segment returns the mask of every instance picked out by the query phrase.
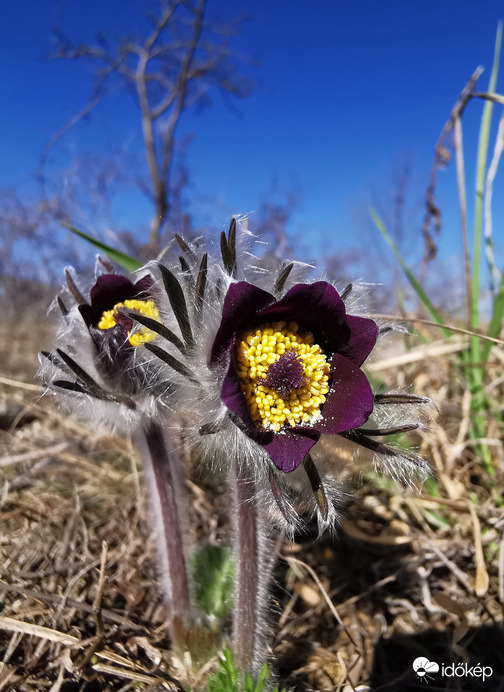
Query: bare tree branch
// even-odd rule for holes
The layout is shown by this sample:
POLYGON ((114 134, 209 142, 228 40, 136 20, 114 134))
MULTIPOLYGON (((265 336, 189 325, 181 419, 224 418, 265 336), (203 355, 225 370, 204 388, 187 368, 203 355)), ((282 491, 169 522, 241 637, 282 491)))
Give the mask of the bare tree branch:
POLYGON ((64 59, 83 58, 96 61, 99 66, 96 72, 97 78, 89 103, 56 134, 46 148, 42 160, 42 170, 49 151, 64 134, 95 107, 114 88, 133 88, 136 101, 139 107, 144 146, 154 208, 146 254, 158 254, 162 224, 168 217, 172 205, 171 181, 177 136, 177 127, 184 112, 207 97, 213 88, 241 99, 249 94, 253 86, 252 81, 239 74, 238 68, 245 60, 242 56, 238 56, 229 48, 228 39, 240 28, 241 20, 213 27, 205 19, 206 0, 160 0, 159 14, 147 16, 153 28, 143 42, 129 37, 117 38, 113 46, 109 46, 105 38, 99 38, 96 45, 84 44, 74 45, 59 29, 54 33, 59 45, 53 58, 64 59), (116 77, 112 87, 108 82, 116 77))

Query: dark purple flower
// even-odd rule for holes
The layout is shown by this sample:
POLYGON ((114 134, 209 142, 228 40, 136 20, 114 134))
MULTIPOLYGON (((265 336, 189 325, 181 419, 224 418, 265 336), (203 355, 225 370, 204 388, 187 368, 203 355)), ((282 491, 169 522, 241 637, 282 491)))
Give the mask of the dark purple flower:
MULTIPOLYGON (((98 277, 90 292, 90 304, 79 305, 79 310, 85 322, 88 327, 97 327, 104 313, 113 309, 117 304, 122 303, 126 300, 149 300, 154 282, 150 276, 145 276, 134 284, 126 277, 116 274, 104 274, 98 277)), ((130 332, 132 325, 132 321, 128 319, 130 332)), ((127 323, 123 321, 123 326, 127 327, 127 323)))
POLYGON ((78 308, 87 326, 100 358, 100 364, 106 371, 109 376, 122 376, 126 367, 126 361, 131 356, 135 346, 154 337, 153 333, 143 328, 131 335, 134 323, 121 309, 131 309, 152 318, 159 319, 159 314, 152 297, 153 278, 147 275, 135 283, 126 277, 116 274, 104 274, 98 277, 90 292, 90 304, 80 304, 78 308))
POLYGON ((322 434, 336 434, 358 428, 366 422, 373 409, 373 397, 370 385, 360 367, 375 345, 379 329, 373 320, 346 314, 345 306, 337 291, 328 283, 321 281, 311 284, 299 284, 291 288, 280 301, 267 292, 246 282, 238 282, 231 285, 225 298, 221 323, 212 346, 210 365, 225 364, 226 371, 220 395, 235 423, 245 434, 263 447, 279 470, 289 472, 297 468, 322 434))

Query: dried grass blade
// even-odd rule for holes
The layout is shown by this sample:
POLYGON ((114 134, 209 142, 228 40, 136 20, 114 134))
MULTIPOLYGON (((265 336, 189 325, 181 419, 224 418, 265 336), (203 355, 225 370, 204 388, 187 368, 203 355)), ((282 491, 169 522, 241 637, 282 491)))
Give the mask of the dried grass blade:
POLYGON ((71 441, 66 441, 49 447, 15 455, 5 456, 0 459, 0 468, 1 468, 19 463, 24 463, 30 461, 35 461, 42 458, 59 454, 67 449, 71 446, 71 441))
POLYGON ((73 636, 45 627, 28 623, 4 616, 0 616, 0 629, 7 631, 20 632, 26 635, 35 636, 44 639, 62 644, 66 646, 74 646, 80 643, 79 639, 73 636))
MULTIPOLYGON (((483 110, 480 129, 477 160, 475 212, 472 279, 471 286, 471 327, 476 330, 479 325, 480 266, 481 254, 482 209, 485 173, 493 105, 491 101, 486 101, 483 110)), ((498 25, 494 53, 494 58, 489 86, 489 93, 495 90, 499 66, 503 24, 501 20, 498 25)), ((473 338, 471 351, 474 362, 480 362, 480 342, 473 338)))
POLYGON ((504 147, 504 112, 500 119, 494 149, 492 160, 488 169, 485 186, 484 207, 484 228, 486 255, 490 274, 490 287, 493 294, 495 294, 494 280, 499 283, 501 279, 501 274, 495 264, 492 235, 492 208, 493 184, 504 147))
POLYGON ((114 675, 121 678, 129 680, 129 681, 149 683, 152 685, 167 682, 161 678, 143 674, 137 673, 131 670, 123 670, 115 666, 99 663, 94 665, 93 666, 93 670, 114 675))
POLYGON ((484 596, 487 593, 489 585, 489 577, 485 562, 485 560, 482 545, 481 526, 473 503, 468 499, 468 504, 471 516, 473 526, 474 546, 475 554, 474 556, 476 568, 475 582, 474 587, 476 595, 480 597, 484 596))

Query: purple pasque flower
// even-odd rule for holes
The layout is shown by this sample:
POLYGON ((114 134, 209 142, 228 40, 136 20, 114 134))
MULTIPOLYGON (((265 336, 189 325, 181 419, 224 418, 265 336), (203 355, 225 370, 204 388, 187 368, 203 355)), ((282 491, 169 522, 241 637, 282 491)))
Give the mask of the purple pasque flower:
POLYGON ((90 292, 90 304, 86 303, 78 305, 79 311, 89 331, 101 360, 101 364, 111 375, 123 372, 125 361, 130 358, 135 347, 154 338, 155 334, 144 327, 133 331, 135 323, 125 312, 129 310, 149 318, 159 320, 159 313, 152 296, 154 281, 148 274, 134 283, 124 276, 116 274, 102 274, 97 279, 90 292))
POLYGON ((42 352, 43 357, 41 375, 52 389, 71 393, 64 398, 70 409, 74 404, 79 407, 79 416, 94 417, 91 407, 82 407, 82 394, 94 400, 124 405, 119 408, 112 406, 94 406, 101 417, 112 425, 122 421, 130 420, 130 413, 139 410, 149 412, 157 410, 154 400, 155 391, 166 391, 166 384, 161 382, 149 366, 148 359, 138 353, 138 348, 155 338, 159 315, 154 292, 154 280, 150 275, 146 275, 135 283, 122 275, 110 273, 99 275, 90 291, 89 302, 79 289, 70 271, 66 270, 65 274, 70 295, 76 304, 69 308, 60 296, 57 302, 62 313, 57 339, 59 347, 52 352, 42 352))
POLYGON ((90 304, 79 304, 79 310, 87 326, 91 330, 97 328, 103 331, 113 329, 115 334, 120 334, 127 340, 133 327, 133 321, 123 313, 119 312, 117 306, 130 307, 127 303, 144 304, 152 305, 152 288, 155 282, 148 274, 135 283, 124 276, 116 274, 102 274, 97 279, 90 291, 90 304))
POLYGON ((286 473, 294 470, 300 465, 322 434, 337 434, 358 428, 366 422, 373 410, 373 394, 367 378, 360 368, 376 343, 379 328, 373 320, 346 314, 345 305, 335 288, 327 282, 294 285, 279 301, 269 293, 247 282, 231 283, 224 301, 222 319, 211 350, 210 367, 225 367, 225 372, 221 392, 221 398, 232 420, 246 435, 264 448, 277 468, 286 473))

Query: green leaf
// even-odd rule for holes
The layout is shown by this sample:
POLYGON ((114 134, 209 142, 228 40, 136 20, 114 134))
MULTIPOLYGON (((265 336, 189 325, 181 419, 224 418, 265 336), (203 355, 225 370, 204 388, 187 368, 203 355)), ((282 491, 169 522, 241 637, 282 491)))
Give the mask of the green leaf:
MULTIPOLYGON (((488 336, 494 338, 498 338, 501 330, 504 314, 504 273, 503 271, 501 282, 498 293, 494 300, 492 317, 488 331, 488 336)), ((485 363, 488 359, 492 346, 492 342, 485 342, 482 352, 482 359, 485 363)))
POLYGON ((407 277, 422 303, 433 320, 440 325, 441 331, 446 338, 451 336, 450 330, 444 327, 444 321, 441 315, 429 299, 419 282, 408 267, 397 246, 385 228, 384 224, 373 210, 369 209, 370 214, 378 229, 381 233, 384 239, 392 250, 405 272, 407 277))
POLYGON ((114 261, 127 270, 132 272, 137 270, 141 267, 143 263, 136 259, 105 244, 100 241, 68 224, 64 223, 62 225, 75 234, 81 237, 102 251, 114 261))
POLYGON ((442 497, 438 487, 436 480, 433 478, 427 478, 424 482, 424 488, 426 492, 430 495, 434 497, 442 497))
MULTIPOLYGON (((268 665, 263 664, 255 685, 252 676, 246 672, 243 678, 243 683, 239 685, 240 672, 236 669, 230 649, 226 647, 219 658, 218 664, 219 668, 208 677, 206 691, 209 692, 264 692, 265 687, 264 682, 269 679, 270 675, 268 665)), ((277 684, 270 692, 280 692, 277 684)), ((288 692, 283 687, 282 692, 288 692)))
POLYGON ((198 604, 207 615, 212 616, 222 621, 228 614, 231 606, 233 585, 234 581, 232 556, 228 547, 207 545, 199 548, 192 557, 193 577, 196 588, 196 596, 198 604))
POLYGON ((437 528, 443 528, 450 527, 450 522, 438 512, 429 510, 424 510, 426 517, 430 524, 437 528))
MULTIPOLYGON (((486 101, 484 107, 481 121, 478 148, 476 176, 476 189, 475 212, 473 266, 471 281, 471 300, 470 321, 472 329, 477 330, 479 326, 480 267, 481 257, 482 211, 484 183, 493 105, 492 101, 486 101)), ((491 92, 495 91, 499 66, 503 23, 499 20, 494 51, 494 58, 488 91, 491 92)), ((473 362, 478 362, 480 358, 480 341, 476 338, 472 338, 472 347, 473 362)))

